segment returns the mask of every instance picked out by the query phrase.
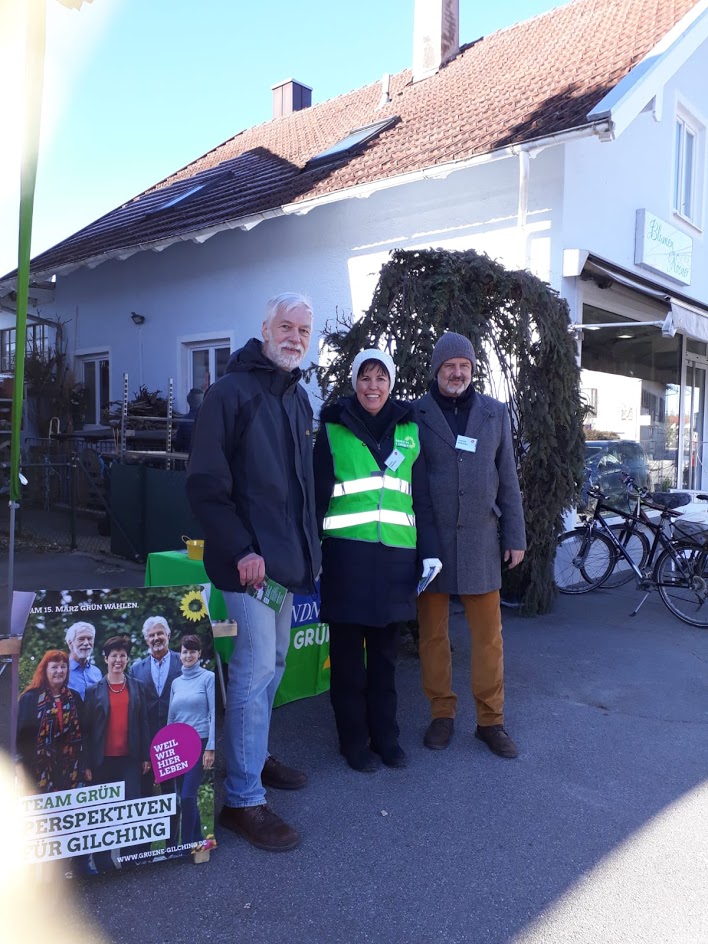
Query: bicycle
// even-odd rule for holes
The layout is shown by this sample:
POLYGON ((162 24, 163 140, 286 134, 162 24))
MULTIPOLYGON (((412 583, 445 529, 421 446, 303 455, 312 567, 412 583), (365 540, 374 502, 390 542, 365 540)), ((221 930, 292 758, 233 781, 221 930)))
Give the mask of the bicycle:
MULTIPOLYGON (((679 537, 674 536, 671 521, 681 516, 675 509, 689 503, 691 497, 683 493, 654 493, 650 501, 646 489, 638 488, 628 475, 624 481, 637 493, 637 512, 625 512, 608 505, 596 485, 590 488, 588 514, 593 516, 585 527, 563 534, 559 540, 559 549, 566 545, 578 550, 571 559, 561 553, 561 569, 565 558, 576 575, 572 582, 558 588, 564 592, 581 593, 600 587, 612 573, 620 557, 626 562, 636 579, 638 588, 648 591, 630 616, 636 616, 652 590, 657 589, 663 602, 674 616, 691 625, 708 628, 708 530, 690 521, 674 525, 679 537), (654 535, 646 557, 639 564, 633 559, 610 525, 602 518, 601 510, 609 510, 621 516, 642 544, 647 538, 637 529, 640 524, 654 535), (645 507, 660 511, 659 521, 653 521, 645 514, 645 507)), ((556 564, 556 582, 566 576, 556 564)))
POLYGON ((610 504, 598 484, 590 484, 584 509, 580 514, 583 524, 561 535, 558 541, 554 565, 556 585, 561 592, 573 594, 585 593, 601 585, 607 587, 621 586, 636 577, 625 556, 617 554, 611 543, 603 536, 608 528, 613 531, 631 559, 640 569, 645 566, 650 550, 649 540, 645 532, 647 524, 640 516, 639 495, 630 496, 633 480, 628 476, 624 486, 627 496, 626 507, 620 508, 610 504), (604 511, 622 519, 619 523, 607 524, 603 516, 604 511), (635 511, 627 512, 633 506, 635 511))

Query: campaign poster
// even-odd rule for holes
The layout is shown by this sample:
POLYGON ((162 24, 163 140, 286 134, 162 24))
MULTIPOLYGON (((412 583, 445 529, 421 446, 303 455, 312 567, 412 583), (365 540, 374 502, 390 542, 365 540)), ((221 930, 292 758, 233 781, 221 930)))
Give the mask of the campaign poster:
POLYGON ((66 877, 113 873, 169 859, 196 856, 202 862, 214 846, 215 675, 211 621, 200 586, 38 591, 26 619, 20 657, 16 756, 25 839, 24 860, 32 865, 60 860, 66 877))
POLYGON ((329 653, 329 625, 320 621, 320 605, 319 588, 316 593, 311 595, 294 595, 293 600, 291 627, 291 639, 286 661, 286 671, 275 695, 274 706, 277 707, 301 698, 319 694, 329 690, 331 673, 329 653))

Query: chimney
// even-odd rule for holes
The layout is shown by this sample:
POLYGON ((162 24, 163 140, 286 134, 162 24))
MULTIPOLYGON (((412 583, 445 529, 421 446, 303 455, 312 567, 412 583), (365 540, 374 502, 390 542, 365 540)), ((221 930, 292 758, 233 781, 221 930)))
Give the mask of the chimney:
POLYGON ((415 0, 414 17, 413 70, 413 82, 419 81, 436 73, 442 65, 456 56, 459 51, 459 0, 415 0))
POLYGON ((312 94, 311 88, 292 79, 288 79, 272 87, 273 99, 273 112, 272 116, 274 119, 310 107, 312 94))

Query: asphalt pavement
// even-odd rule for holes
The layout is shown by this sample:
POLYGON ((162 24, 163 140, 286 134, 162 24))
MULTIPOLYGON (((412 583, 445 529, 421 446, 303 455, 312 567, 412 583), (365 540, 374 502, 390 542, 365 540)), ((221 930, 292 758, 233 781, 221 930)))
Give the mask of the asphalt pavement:
MULTIPOLYGON (((303 791, 268 795, 274 809, 303 831, 303 844, 294 852, 274 854, 256 850, 233 834, 218 832, 219 845, 206 865, 177 861, 149 865, 122 876, 67 883, 76 931, 93 921, 114 944, 165 942, 359 944, 704 944, 708 941, 708 693, 706 685, 708 633, 679 623, 654 595, 634 619, 628 616, 641 595, 631 587, 573 597, 561 596, 552 614, 529 620, 505 609, 506 724, 521 749, 518 760, 499 759, 475 738, 469 679, 470 639, 460 616, 452 621, 455 687, 460 697, 454 740, 446 752, 429 752, 421 744, 429 713, 420 689, 418 659, 402 652, 398 670, 399 718, 410 767, 367 775, 351 771, 337 753, 334 724, 326 694, 283 706, 273 714, 271 752, 308 772, 311 780, 303 791)), ((80 555, 19 552, 16 569, 17 589, 141 586, 142 568, 125 562, 80 555)), ((9 686, 6 673, 0 679, 0 702, 6 717, 9 686)))

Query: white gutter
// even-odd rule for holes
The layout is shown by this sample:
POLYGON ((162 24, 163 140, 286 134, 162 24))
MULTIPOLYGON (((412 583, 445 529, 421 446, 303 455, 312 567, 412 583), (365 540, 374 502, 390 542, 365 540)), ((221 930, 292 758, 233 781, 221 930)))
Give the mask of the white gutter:
POLYGON ((429 179, 443 179, 454 173, 508 158, 527 152, 531 156, 547 147, 593 136, 603 139, 609 130, 609 122, 601 121, 580 128, 554 134, 518 145, 512 145, 459 161, 450 162, 364 184, 357 185, 307 200, 284 205, 280 208, 287 215, 303 215, 320 206, 354 198, 367 198, 373 194, 400 186, 429 179))
POLYGON ((618 137, 646 106, 653 99, 661 96, 664 85, 670 80, 677 70, 708 38, 708 0, 700 0, 662 39, 587 115, 592 122, 605 120, 610 123, 612 139, 618 137))
MULTIPOLYGON (((357 185, 306 200, 288 204, 224 222, 196 231, 106 252, 56 268, 33 271, 31 276, 36 279, 69 274, 81 267, 94 268, 106 261, 114 259, 124 260, 137 253, 146 250, 161 251, 181 241, 191 241, 201 244, 218 233, 231 229, 250 230, 263 221, 286 215, 305 215, 315 208, 351 199, 364 199, 376 193, 428 179, 444 179, 453 173, 523 154, 533 157, 542 150, 548 147, 594 136, 606 141, 610 128, 609 122, 602 120, 578 128, 560 132, 517 145, 512 145, 459 161, 452 161, 442 164, 364 184, 357 185)), ((0 283, 0 290, 14 286, 14 279, 0 283)))

